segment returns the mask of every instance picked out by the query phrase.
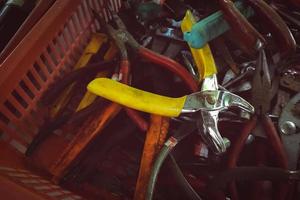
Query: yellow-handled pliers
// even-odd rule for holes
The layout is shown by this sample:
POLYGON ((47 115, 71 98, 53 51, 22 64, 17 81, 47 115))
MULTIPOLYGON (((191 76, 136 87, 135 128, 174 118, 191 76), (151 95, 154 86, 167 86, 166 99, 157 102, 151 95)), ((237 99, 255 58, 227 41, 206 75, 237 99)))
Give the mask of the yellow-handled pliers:
POLYGON ((251 104, 239 96, 227 91, 221 90, 209 90, 197 92, 192 94, 177 98, 173 98, 159 95, 134 88, 129 86, 107 78, 97 78, 90 82, 87 87, 90 92, 117 103, 137 110, 149 113, 172 117, 177 117, 183 113, 193 113, 201 110, 204 111, 218 111, 226 109, 233 106, 238 107, 250 113, 254 113, 254 109, 251 104))

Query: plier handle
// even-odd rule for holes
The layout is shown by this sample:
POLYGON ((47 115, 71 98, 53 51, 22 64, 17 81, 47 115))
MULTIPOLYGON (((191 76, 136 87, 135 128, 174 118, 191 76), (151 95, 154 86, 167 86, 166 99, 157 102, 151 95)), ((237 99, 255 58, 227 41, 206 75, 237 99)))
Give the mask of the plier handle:
MULTIPOLYGON (((256 128, 259 123, 261 123, 264 131, 264 133, 270 144, 276 156, 277 161, 277 165, 281 168, 288 169, 288 163, 287 156, 282 143, 280 139, 279 135, 275 126, 268 114, 270 107, 271 101, 275 94, 276 84, 272 84, 269 72, 267 60, 266 55, 264 49, 260 49, 255 72, 253 80, 251 96, 252 95, 251 102, 255 108, 255 114, 245 125, 241 133, 233 147, 229 156, 228 163, 228 168, 233 168, 237 166, 237 162, 246 141, 251 132, 256 128)), ((230 186, 230 191, 233 199, 238 199, 238 194, 234 182, 230 186)), ((287 195, 286 186, 282 184, 279 191, 282 199, 287 195)))
MULTIPOLYGON (((190 90, 194 92, 198 90, 198 85, 190 73, 186 70, 184 66, 173 60, 165 56, 156 53, 140 45, 127 30, 126 26, 119 16, 114 12, 112 12, 112 17, 118 28, 114 29, 111 25, 105 24, 106 29, 107 29, 109 34, 114 40, 120 49, 120 51, 122 50, 125 52, 124 48, 126 44, 130 46, 143 58, 161 66, 172 72, 181 78, 185 84, 189 87, 190 90)), ((96 18, 100 23, 104 25, 103 19, 98 13, 94 12, 96 18)), ((126 55, 121 56, 127 59, 127 52, 126 55)))
MULTIPOLYGON (((218 0, 220 6, 224 13, 225 20, 227 20, 233 31, 232 32, 235 36, 240 44, 243 50, 250 55, 254 56, 257 52, 260 47, 267 44, 266 40, 247 20, 235 7, 231 0, 218 0)), ((249 4, 254 10, 264 24, 270 31, 272 35, 276 40, 277 43, 279 43, 281 55, 285 56, 295 52, 296 48, 296 44, 295 40, 288 27, 281 17, 277 14, 275 10, 264 1, 262 0, 246 0, 245 2, 249 4)))

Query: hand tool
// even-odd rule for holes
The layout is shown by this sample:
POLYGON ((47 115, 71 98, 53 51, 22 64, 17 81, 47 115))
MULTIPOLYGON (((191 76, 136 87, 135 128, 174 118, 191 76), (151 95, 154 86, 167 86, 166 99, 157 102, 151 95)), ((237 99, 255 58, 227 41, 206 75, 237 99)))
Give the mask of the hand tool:
MULTIPOLYGON (((93 94, 88 91, 86 91, 86 92, 81 100, 81 101, 78 106, 76 110, 77 111, 78 111, 88 106, 92 103, 94 102, 97 97, 97 96, 93 94)), ((114 60, 118 52, 118 50, 115 45, 111 40, 109 43, 109 47, 105 54, 104 53, 103 60, 105 61, 109 61, 114 60)), ((107 71, 103 71, 98 73, 95 77, 108 77, 110 74, 109 70, 107 71)))
MULTIPOLYGON (((277 132, 276 128, 268 114, 270 107, 271 101, 276 93, 276 89, 278 86, 275 81, 272 84, 269 72, 268 65, 264 49, 260 49, 255 72, 253 79, 251 94, 251 101, 255 108, 255 114, 252 119, 247 122, 236 142, 233 146, 231 153, 229 154, 228 165, 229 168, 233 168, 236 167, 237 161, 243 147, 248 136, 260 122, 262 124, 265 134, 269 140, 270 143, 276 156, 276 159, 278 166, 284 169, 287 169, 287 158, 284 149, 277 132)), ((237 191, 233 183, 231 186, 231 194, 233 199, 237 199, 237 191)), ((285 189, 281 187, 281 191, 283 196, 285 195, 284 191, 285 189)))
MULTIPOLYGON (((218 84, 216 76, 217 70, 209 45, 205 44, 203 48, 199 49, 195 49, 189 45, 191 52, 195 62, 198 69, 199 74, 198 81, 203 80, 201 91, 210 90, 218 90, 218 84)), ((199 119, 197 123, 199 126, 198 128, 201 136, 213 150, 216 153, 222 153, 226 151, 226 146, 221 135, 218 130, 217 124, 218 116, 219 111, 202 111, 201 113, 202 119, 199 119)), ((181 26, 182 32, 192 31, 192 26, 196 23, 195 18, 190 10, 188 10, 185 16, 182 21, 181 26)))
MULTIPOLYGON (((124 24, 117 14, 111 12, 118 29, 115 29, 110 25, 103 22, 100 16, 95 13, 94 12, 95 16, 102 25, 102 27, 106 27, 106 29, 115 41, 117 45, 120 49, 122 62, 126 64, 126 72, 128 75, 130 68, 127 53, 125 45, 126 44, 132 47, 141 57, 153 62, 164 67, 168 70, 176 74, 188 85, 190 90, 197 91, 198 87, 197 83, 183 66, 173 60, 166 57, 158 54, 154 52, 139 45, 137 42, 127 30, 124 24)), ((163 132, 157 137, 162 137, 167 131, 163 131, 163 127, 156 127, 162 125, 156 123, 152 121, 147 138, 145 144, 144 151, 143 151, 146 155, 142 157, 141 166, 138 179, 136 188, 136 192, 134 196, 135 199, 142 199, 144 192, 139 191, 144 191, 146 184, 143 183, 148 180, 147 179, 149 167, 151 167, 152 159, 154 159, 155 151, 153 151, 153 148, 157 149, 159 146, 153 144, 159 143, 158 141, 154 141, 157 134, 159 130, 163 132)), ((130 80, 125 80, 121 79, 121 82, 128 84, 130 80)), ((152 116, 153 120, 155 118, 157 119, 162 117, 152 116)), ((124 77, 124 73, 120 73, 123 77, 124 77)), ((124 68, 121 63, 121 69, 124 68)), ((120 94, 124 93, 122 91, 120 94)))
MULTIPOLYGON (((153 197, 155 184, 156 184, 157 177, 159 173, 161 167, 167 157, 170 153, 174 149, 176 145, 186 137, 195 131, 197 128, 195 123, 188 122, 184 122, 186 123, 181 124, 179 128, 173 132, 172 136, 165 142, 156 159, 152 168, 150 177, 147 189, 146 198, 146 200, 151 200, 153 197)), ((195 195, 197 199, 201 198, 197 195, 195 195)))
POLYGON ((256 14, 262 23, 267 26, 269 30, 274 38, 274 39, 279 46, 281 55, 283 57, 294 53, 296 49, 296 43, 294 38, 290 30, 282 18, 278 15, 276 11, 264 1, 258 0, 247 0, 246 2, 254 9, 256 14))
MULTIPOLYGON (((201 20, 193 25, 190 31, 184 31, 184 40, 193 48, 199 49, 204 47, 204 45, 221 35, 228 31, 230 27, 225 19, 224 19, 222 11, 218 11, 201 20)), ((239 1, 238 0, 235 4, 236 8, 247 18, 248 18, 254 15, 254 11, 243 3, 239 1)))
MULTIPOLYGON (((120 68, 119 77, 121 77, 121 82, 126 84, 130 84, 129 76, 130 68, 130 64, 128 58, 128 53, 126 48, 126 44, 130 45, 140 56, 157 64, 163 67, 179 76, 184 81, 191 91, 197 91, 198 86, 186 69, 182 65, 175 61, 165 56, 160 55, 140 45, 127 30, 126 26, 117 14, 108 6, 108 8, 112 15, 113 19, 116 24, 118 28, 114 29, 111 25, 106 23, 99 14, 93 11, 94 15, 99 22, 106 30, 111 37, 115 42, 120 51, 121 55, 121 61, 120 68)), ((141 116, 139 116, 137 112, 130 109, 126 108, 127 115, 139 123, 136 124, 146 124, 141 116)))
POLYGON ((242 45, 243 49, 247 54, 251 55, 255 55, 257 51, 257 49, 261 47, 260 46, 265 44, 265 40, 261 35, 247 20, 238 10, 234 5, 232 1, 230 0, 217 0, 218 3, 220 7, 224 14, 224 17, 229 24, 231 28, 232 32, 231 32, 234 36, 242 45))
MULTIPOLYGON (((224 16, 230 25, 232 30, 232 34, 237 38, 241 45, 244 51, 250 55, 255 55, 258 49, 262 46, 266 45, 266 41, 264 37, 258 32, 253 27, 239 12, 235 7, 231 0, 218 0, 220 6, 224 13, 224 16)), ((256 15, 260 17, 261 21, 267 26, 271 33, 278 42, 280 46, 280 51, 282 56, 286 56, 294 52, 296 48, 295 40, 289 29, 285 23, 281 18, 274 10, 273 8, 263 1, 257 0, 247 0, 246 2, 253 8, 256 15)))
POLYGON ((228 47, 225 43, 225 42, 224 38, 220 37, 213 41, 213 45, 217 47, 218 51, 220 54, 222 58, 229 67, 236 75, 240 74, 240 70, 237 64, 234 60, 232 55, 228 47))
POLYGON ((172 27, 161 26, 160 28, 156 29, 155 33, 158 37, 159 36, 175 40, 181 42, 183 42, 184 41, 182 35, 181 31, 172 27))
MULTIPOLYGON (((45 94, 41 101, 45 106, 53 102, 54 98, 60 95, 61 92, 67 87, 74 82, 87 76, 95 75, 98 72, 107 69, 111 69, 111 65, 115 63, 115 61, 100 62, 102 63, 91 64, 88 66, 81 68, 70 73, 62 79, 64 80, 52 86, 45 94)), ((82 120, 82 115, 86 116, 87 115, 92 113, 95 109, 99 107, 99 103, 102 103, 97 101, 96 103, 89 106, 81 110, 74 114, 70 112, 64 113, 53 118, 48 120, 39 130, 39 131, 33 139, 26 151, 26 156, 30 156, 41 142, 43 142, 53 131, 57 129, 68 121, 71 117, 78 118, 79 115, 82 120)))
MULTIPOLYGON (((190 45, 190 49, 194 59, 194 61, 197 67, 199 75, 198 80, 200 81, 207 77, 211 76, 217 73, 217 69, 209 46, 206 42, 202 49, 196 49, 191 46, 190 45)), ((185 17, 183 19, 181 24, 181 28, 182 32, 186 32, 191 31, 192 28, 196 21, 191 11, 189 9, 186 13, 185 17)))
POLYGON ((40 103, 45 106, 49 106, 64 90, 64 89, 77 80, 79 80, 86 76, 93 75, 94 73, 94 75, 98 72, 103 71, 107 69, 112 65, 114 65, 117 63, 115 59, 110 61, 101 61, 96 63, 92 63, 85 66, 76 70, 71 72, 65 76, 64 76, 62 80, 58 81, 54 84, 50 86, 50 87, 45 93, 40 100, 40 103))
POLYGON ((156 115, 151 115, 151 123, 150 127, 147 132, 143 150, 143 153, 140 165, 139 174, 138 178, 136 182, 136 186, 133 200, 142 200, 147 198, 147 194, 146 193, 148 184, 151 180, 151 171, 154 167, 154 162, 160 150, 163 146, 166 139, 169 128, 169 118, 164 117, 156 115))
MULTIPOLYGON (((219 88, 216 75, 217 71, 217 68, 212 54, 210 48, 207 43, 202 49, 196 49, 190 46, 191 51, 199 73, 202 76, 199 76, 198 80, 203 80, 202 84, 201 91, 212 90, 217 91, 219 88)), ((216 154, 224 153, 227 147, 218 129, 218 119, 219 111, 204 111, 204 109, 201 113, 202 117, 201 121, 198 121, 199 130, 200 134, 203 139, 216 154)), ((190 31, 195 23, 195 19, 192 13, 188 10, 183 20, 182 21, 181 28, 183 32, 190 31)))
POLYGON ((183 113, 193 113, 200 110, 209 111, 217 111, 224 110, 230 107, 234 106, 251 113, 255 112, 253 106, 242 98, 230 92, 219 90, 207 90, 198 92, 185 96, 177 98, 172 98, 159 95, 137 89, 107 78, 97 78, 90 82, 87 87, 89 91, 100 96, 125 106, 138 110, 164 116, 176 117, 183 113))
POLYGON ((296 170, 298 166, 298 163, 300 150, 299 146, 300 142, 300 137, 299 130, 300 124, 299 111, 300 95, 299 93, 293 97, 287 104, 283 109, 283 110, 280 116, 278 125, 281 134, 281 138, 286 152, 287 152, 288 162, 288 166, 290 170, 296 170))
POLYGON ((278 12, 279 15, 288 22, 292 24, 293 25, 294 25, 298 28, 300 28, 300 21, 296 18, 290 13, 289 13, 290 11, 282 9, 282 6, 277 4, 271 3, 270 7, 271 6, 276 12, 278 12))
MULTIPOLYGON (((107 41, 107 36, 103 34, 96 33, 95 35, 94 33, 89 43, 86 47, 82 55, 76 64, 73 68, 73 70, 76 70, 83 67, 87 65, 93 55, 95 55, 103 44, 107 41)), ((52 102, 52 107, 50 113, 51 116, 54 117, 59 113, 61 109, 65 107, 67 103, 70 99, 72 95, 72 94, 75 90, 74 86, 75 82, 67 86, 58 98, 54 96, 56 95, 52 96, 56 98, 55 102, 52 102)))
POLYGON ((295 92, 300 92, 300 67, 299 65, 295 65, 297 66, 290 67, 286 69, 284 69, 280 78, 280 85, 291 90, 295 92))
POLYGON ((198 70, 197 70, 193 60, 193 58, 190 52, 188 51, 181 51, 181 54, 186 67, 187 67, 188 71, 191 73, 195 80, 199 81, 199 74, 198 70))
POLYGON ((251 78, 254 73, 255 69, 252 65, 248 66, 244 68, 240 71, 240 74, 235 77, 234 78, 229 80, 222 84, 222 86, 228 89, 230 87, 234 86, 238 83, 240 83, 240 81, 249 79, 250 76, 251 78))
MULTIPOLYGON (((127 30, 126 26, 116 13, 111 10, 110 11, 112 14, 114 22, 118 25, 118 29, 115 29, 110 25, 104 22, 101 16, 97 12, 93 12, 97 20, 106 28, 110 35, 115 41, 121 53, 121 66, 125 64, 129 68, 129 64, 127 52, 125 45, 126 43, 130 46, 143 58, 161 66, 174 73, 180 77, 192 91, 197 91, 198 87, 196 82, 194 81, 192 77, 188 72, 182 65, 175 61, 167 57, 158 54, 140 45, 127 30)), ((128 82, 128 80, 124 79, 120 82, 128 82)))

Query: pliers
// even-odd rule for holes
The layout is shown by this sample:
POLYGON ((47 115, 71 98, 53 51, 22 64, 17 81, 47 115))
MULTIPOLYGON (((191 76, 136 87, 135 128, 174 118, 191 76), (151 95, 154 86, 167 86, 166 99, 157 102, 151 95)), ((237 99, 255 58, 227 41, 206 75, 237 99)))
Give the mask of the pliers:
MULTIPOLYGON (((276 156, 273 156, 277 159, 277 163, 279 167, 284 169, 288 169, 288 165, 287 156, 282 143, 278 134, 275 126, 268 114, 270 109, 270 105, 271 101, 276 93, 277 86, 276 81, 271 81, 268 65, 265 52, 263 48, 260 49, 252 85, 251 96, 251 102, 255 108, 255 114, 245 125, 240 135, 237 140, 233 146, 229 155, 228 164, 228 168, 235 168, 240 154, 247 139, 250 133, 256 128, 259 123, 262 123, 263 130, 270 143, 276 156)), ((238 199, 237 191, 233 182, 230 186, 230 190, 232 199, 238 199)), ((280 190, 281 194, 280 199, 284 199, 286 192, 283 185, 280 190)))
MULTIPOLYGON (((256 30, 238 10, 234 5, 231 0, 217 0, 221 8, 224 13, 224 16, 233 31, 230 33, 234 34, 235 38, 239 43, 244 52, 254 57, 261 45, 265 46, 267 43, 266 39, 256 30)), ((277 44, 279 44, 279 47, 282 58, 283 57, 295 52, 296 48, 296 43, 294 38, 291 32, 286 24, 281 17, 277 14, 275 10, 264 1, 262 0, 246 0, 245 3, 249 4, 251 8, 253 8, 256 14, 262 22, 270 31, 272 35, 275 39, 277 44)))
MULTIPOLYGON (((143 58, 161 66, 172 72, 181 78, 190 90, 194 92, 198 90, 198 86, 197 82, 193 79, 192 75, 179 63, 165 56, 156 53, 140 45, 127 30, 126 26, 116 12, 111 9, 107 6, 117 27, 116 29, 109 24, 105 22, 103 18, 96 12, 93 9, 93 13, 95 17, 113 40, 118 48, 119 48, 121 59, 119 74, 119 82, 126 84, 130 84, 130 64, 127 50, 126 45, 130 46, 143 58)), ((146 131, 148 126, 147 122, 140 116, 138 112, 129 108, 125 108, 127 114, 142 130, 146 131)))
POLYGON ((112 15, 113 20, 118 27, 117 29, 113 28, 110 24, 105 23, 102 17, 97 13, 93 12, 96 18, 100 23, 101 25, 105 27, 108 33, 112 38, 115 42, 119 49, 121 54, 121 62, 120 69, 121 73, 120 74, 122 78, 120 82, 127 84, 129 83, 128 76, 130 65, 128 57, 127 49, 126 48, 126 44, 133 48, 139 55, 140 57, 150 61, 163 67, 172 72, 181 78, 191 91, 198 91, 198 86, 197 82, 193 79, 192 75, 186 70, 184 66, 173 60, 165 56, 158 54, 151 50, 140 45, 133 37, 128 31, 125 25, 119 16, 111 9, 109 9, 112 15))

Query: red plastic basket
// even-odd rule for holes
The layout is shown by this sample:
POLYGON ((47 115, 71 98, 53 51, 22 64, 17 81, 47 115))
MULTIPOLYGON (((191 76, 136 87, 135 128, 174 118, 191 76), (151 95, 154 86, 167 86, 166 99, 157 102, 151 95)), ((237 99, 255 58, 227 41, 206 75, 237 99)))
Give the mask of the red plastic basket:
MULTIPOLYGON (((91 37, 93 32, 100 28, 98 22, 94 19, 90 7, 102 13, 108 21, 110 17, 103 7, 105 0, 57 0, 53 5, 11 53, 0 66, 0 136, 1 140, 8 144, 18 152, 24 153, 27 147, 43 122, 44 114, 43 109, 38 106, 37 103, 42 95, 51 83, 64 73, 68 72, 77 61, 91 37)), ((113 9, 118 10, 121 5, 121 0, 110 0, 113 9)), ((3 159, 0 163, 3 168, 3 159)), ((17 166, 23 170, 23 166, 17 166)), ((1 147, 0 152, 5 148, 1 147)), ((7 159, 15 160, 12 157, 7 159)))

